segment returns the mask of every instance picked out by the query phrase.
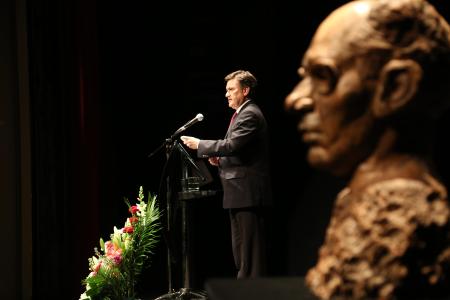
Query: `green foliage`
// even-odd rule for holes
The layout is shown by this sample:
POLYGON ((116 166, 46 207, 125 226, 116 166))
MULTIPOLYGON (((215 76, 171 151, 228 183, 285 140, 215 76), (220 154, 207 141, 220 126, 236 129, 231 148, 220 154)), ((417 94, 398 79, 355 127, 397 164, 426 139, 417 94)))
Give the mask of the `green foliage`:
POLYGON ((114 233, 110 235, 110 240, 106 242, 100 239, 100 251, 95 247, 95 256, 89 258, 89 265, 91 272, 81 283, 87 288, 85 292, 81 295, 80 299, 105 299, 116 300, 136 297, 135 288, 140 275, 144 268, 151 266, 151 255, 153 254, 160 237, 161 225, 159 221, 160 217, 160 211, 157 205, 156 198, 149 193, 146 202, 144 200, 143 188, 140 187, 137 205, 131 206, 127 198, 125 201, 132 216, 127 219, 123 228, 121 229, 114 228, 114 233))

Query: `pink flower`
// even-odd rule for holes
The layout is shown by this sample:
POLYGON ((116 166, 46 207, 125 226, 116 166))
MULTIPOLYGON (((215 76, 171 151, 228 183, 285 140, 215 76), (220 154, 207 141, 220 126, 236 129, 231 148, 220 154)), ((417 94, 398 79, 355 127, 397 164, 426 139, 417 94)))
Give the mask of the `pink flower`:
POLYGON ((107 258, 112 260, 116 265, 120 263, 122 259, 122 249, 115 244, 114 245, 111 241, 107 241, 105 244, 105 253, 107 258))
POLYGON ((97 275, 97 274, 100 269, 102 265, 102 260, 98 260, 96 264, 92 269, 92 273, 91 271, 90 276, 94 276, 97 275))
POLYGON ((113 262, 117 265, 118 265, 120 264, 122 260, 122 256, 120 255, 116 255, 112 257, 113 262))
POLYGON ((99 260, 95 266, 94 267, 94 272, 97 273, 100 268, 102 264, 102 260, 99 260))

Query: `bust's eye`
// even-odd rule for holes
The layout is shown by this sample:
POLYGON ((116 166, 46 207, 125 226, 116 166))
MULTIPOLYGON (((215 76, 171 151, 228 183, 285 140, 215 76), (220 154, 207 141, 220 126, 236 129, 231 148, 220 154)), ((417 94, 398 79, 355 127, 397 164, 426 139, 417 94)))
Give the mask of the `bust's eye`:
POLYGON ((312 80, 313 85, 313 89, 319 93, 326 94, 330 93, 334 90, 337 80, 338 76, 336 70, 332 66, 326 65, 322 65, 318 64, 311 67, 308 73, 312 80))

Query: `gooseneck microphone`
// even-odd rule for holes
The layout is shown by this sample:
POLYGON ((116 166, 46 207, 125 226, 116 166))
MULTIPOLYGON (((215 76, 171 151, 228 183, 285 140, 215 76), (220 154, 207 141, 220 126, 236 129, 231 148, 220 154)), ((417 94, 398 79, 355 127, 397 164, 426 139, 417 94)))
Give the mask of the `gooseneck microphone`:
POLYGON ((205 118, 204 117, 201 113, 198 113, 193 119, 189 121, 178 129, 173 135, 173 137, 183 132, 190 127, 196 123, 201 121, 205 118))
MULTIPOLYGON (((171 137, 166 139, 164 143, 160 145, 157 149, 147 156, 151 157, 166 146, 167 149, 167 144, 174 142, 177 138, 179 134, 185 131, 185 130, 193 125, 198 122, 202 121, 205 117, 200 113, 193 118, 193 119, 189 121, 178 129, 175 133, 173 133, 171 137)), ((180 146, 179 143, 178 146, 180 146)), ((183 147, 178 147, 181 148, 183 147)))

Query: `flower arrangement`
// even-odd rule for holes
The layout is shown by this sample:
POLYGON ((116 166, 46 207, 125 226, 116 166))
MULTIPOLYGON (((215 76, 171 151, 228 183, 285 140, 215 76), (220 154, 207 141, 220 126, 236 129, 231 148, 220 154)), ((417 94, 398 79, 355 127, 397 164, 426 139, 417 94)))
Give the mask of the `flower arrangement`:
POLYGON ((125 198, 131 216, 127 218, 123 228, 119 229, 114 226, 114 233, 110 235, 110 240, 105 242, 100 237, 100 250, 94 247, 95 255, 89 258, 89 268, 91 272, 82 282, 86 289, 84 293, 80 296, 80 300, 93 299, 108 299, 112 300, 125 299, 132 299, 136 297, 135 288, 139 276, 143 268, 150 265, 150 256, 153 252, 158 240, 161 227, 159 222, 160 212, 156 202, 156 196, 152 196, 149 192, 147 202, 145 202, 143 188, 140 186, 136 205, 131 205, 129 201, 125 198))

